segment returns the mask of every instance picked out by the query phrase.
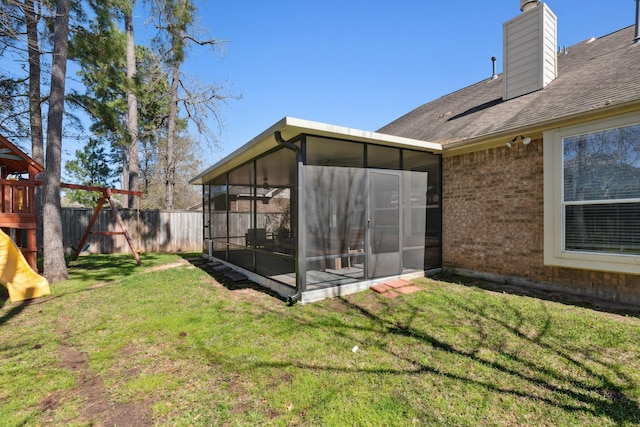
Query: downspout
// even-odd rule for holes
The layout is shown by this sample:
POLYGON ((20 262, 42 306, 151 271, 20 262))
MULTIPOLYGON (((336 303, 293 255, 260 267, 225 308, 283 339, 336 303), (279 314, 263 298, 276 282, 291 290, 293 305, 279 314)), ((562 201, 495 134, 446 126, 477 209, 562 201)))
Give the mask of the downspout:
MULTIPOLYGON (((291 140, 287 141, 283 139, 280 131, 275 131, 274 135, 276 142, 284 147, 294 151, 296 154, 296 175, 295 177, 296 189, 299 195, 300 175, 300 166, 303 162, 301 148, 291 142, 291 140)), ((296 258, 296 293, 288 297, 287 301, 289 305, 293 305, 300 299, 305 287, 305 281, 300 277, 298 265, 298 259, 296 258)), ((299 243, 300 238, 299 221, 298 222, 298 232, 296 237, 295 250, 296 257, 300 256, 299 243)), ((297 203, 301 204, 301 198, 297 196, 297 203)), ((299 213, 299 208, 297 210, 299 213)))
POLYGON ((640 43, 640 0, 636 0, 636 10, 635 27, 634 43, 640 43))

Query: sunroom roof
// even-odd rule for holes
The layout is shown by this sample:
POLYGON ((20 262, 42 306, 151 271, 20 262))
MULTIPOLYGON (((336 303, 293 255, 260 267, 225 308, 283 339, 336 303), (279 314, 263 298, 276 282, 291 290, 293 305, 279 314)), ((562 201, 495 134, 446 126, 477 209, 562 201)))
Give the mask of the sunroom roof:
POLYGON ((441 144, 434 143, 386 134, 339 126, 296 118, 287 116, 282 119, 239 148, 195 177, 191 179, 190 184, 203 184, 211 179, 229 171, 258 156, 270 150, 278 145, 274 135, 275 131, 280 131, 284 139, 288 140, 301 134, 306 134, 360 142, 372 143, 380 145, 424 151, 441 154, 442 148, 441 144))

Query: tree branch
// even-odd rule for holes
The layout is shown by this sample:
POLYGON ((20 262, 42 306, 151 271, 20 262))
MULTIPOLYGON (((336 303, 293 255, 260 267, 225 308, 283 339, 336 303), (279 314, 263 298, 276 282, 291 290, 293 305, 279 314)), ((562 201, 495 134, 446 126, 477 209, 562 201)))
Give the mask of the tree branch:
POLYGON ((204 40, 199 40, 194 37, 186 33, 182 35, 183 39, 192 41, 193 42, 197 44, 202 46, 207 45, 215 45, 225 43, 229 42, 226 40, 218 40, 214 39, 204 40))

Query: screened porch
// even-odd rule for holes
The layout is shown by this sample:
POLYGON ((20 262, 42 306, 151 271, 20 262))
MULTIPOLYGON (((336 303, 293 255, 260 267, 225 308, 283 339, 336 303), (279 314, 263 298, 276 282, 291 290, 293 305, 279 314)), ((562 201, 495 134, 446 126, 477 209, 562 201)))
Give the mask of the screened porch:
POLYGON ((423 276, 423 271, 441 267, 440 156, 426 143, 366 132, 287 118, 192 181, 203 184, 204 256, 220 261, 249 275, 252 280, 303 302, 356 292, 386 278, 423 276), (287 136, 286 146, 276 141, 275 132, 287 136))

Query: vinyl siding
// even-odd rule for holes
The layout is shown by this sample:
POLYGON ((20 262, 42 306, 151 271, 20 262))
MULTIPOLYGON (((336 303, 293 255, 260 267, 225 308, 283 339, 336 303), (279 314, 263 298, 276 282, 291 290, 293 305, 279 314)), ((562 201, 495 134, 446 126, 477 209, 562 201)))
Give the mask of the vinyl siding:
POLYGON ((504 64, 503 99, 508 100, 543 88, 555 78, 557 66, 556 61, 556 17, 546 5, 542 4, 540 6, 525 12, 504 24, 504 64))

